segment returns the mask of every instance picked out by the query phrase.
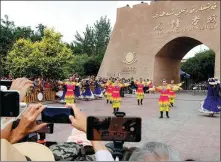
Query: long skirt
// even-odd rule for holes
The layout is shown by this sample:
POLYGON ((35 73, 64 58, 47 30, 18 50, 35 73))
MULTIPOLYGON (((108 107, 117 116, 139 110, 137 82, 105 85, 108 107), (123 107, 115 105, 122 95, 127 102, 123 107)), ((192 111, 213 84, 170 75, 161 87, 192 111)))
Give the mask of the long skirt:
POLYGON ((144 93, 142 92, 136 92, 137 99, 139 100, 144 99, 144 93))
POLYGON ((74 91, 67 91, 65 95, 65 98, 66 104, 74 104, 74 91))
POLYGON ((217 104, 217 100, 216 97, 212 96, 210 96, 206 98, 203 105, 203 109, 204 109, 210 112, 218 113, 220 111, 217 104))
POLYGON ((113 109, 118 108, 120 108, 121 104, 121 98, 117 97, 119 98, 116 98, 112 97, 112 105, 113 109))
POLYGON ((159 101, 160 111, 165 111, 169 112, 170 111, 169 106, 170 101, 168 96, 160 96, 159 101))
POLYGON ((75 93, 75 97, 79 97, 80 95, 80 88, 81 87, 77 86, 75 88, 74 95, 75 93))
POLYGON ((96 87, 94 90, 94 94, 93 92, 94 96, 99 97, 103 97, 103 94, 100 87, 96 87))

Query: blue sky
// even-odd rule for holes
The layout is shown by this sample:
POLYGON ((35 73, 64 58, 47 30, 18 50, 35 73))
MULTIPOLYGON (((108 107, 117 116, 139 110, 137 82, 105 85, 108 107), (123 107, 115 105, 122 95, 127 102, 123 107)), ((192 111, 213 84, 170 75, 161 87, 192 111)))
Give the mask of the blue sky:
MULTIPOLYGON (((116 12, 117 8, 125 6, 128 4, 132 6, 132 5, 140 3, 142 1, 62 1, 2 1, 1 4, 1 17, 7 14, 9 17, 9 19, 14 21, 16 25, 21 26, 30 26, 34 29, 37 25, 37 24, 41 23, 49 27, 55 27, 55 29, 63 34, 63 41, 68 42, 73 41, 76 30, 81 34, 84 30, 87 24, 91 25, 102 16, 106 15, 111 21, 112 26, 114 26, 116 19, 116 12)), ((200 47, 196 47, 187 54, 184 58, 192 57, 197 52, 201 50, 208 49, 205 45, 201 45, 200 47)))

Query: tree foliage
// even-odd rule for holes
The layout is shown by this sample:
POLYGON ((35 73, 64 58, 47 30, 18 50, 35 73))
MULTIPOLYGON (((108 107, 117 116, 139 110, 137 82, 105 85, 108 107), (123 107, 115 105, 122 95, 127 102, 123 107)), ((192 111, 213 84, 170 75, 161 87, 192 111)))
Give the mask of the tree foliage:
POLYGON ((86 54, 88 55, 88 59, 84 58, 86 62, 82 64, 84 68, 84 74, 88 75, 95 74, 98 72, 99 68, 104 56, 107 46, 108 45, 111 33, 111 27, 110 20, 106 17, 102 17, 91 26, 87 25, 85 31, 81 36, 78 32, 76 32, 75 39, 70 45, 70 47, 75 55, 79 55, 86 54))
POLYGON ((100 67, 100 63, 97 57, 90 57, 84 64, 83 66, 86 74, 89 75, 95 75, 97 74, 100 67))
POLYGON ((54 29, 44 29, 44 35, 42 41, 36 42, 32 42, 31 39, 26 39, 22 38, 17 41, 13 46, 7 57, 7 68, 13 76, 17 77, 24 76, 29 77, 38 76, 42 76, 50 78, 61 79, 66 77, 74 71, 71 66, 74 62, 74 57, 71 50, 63 43, 61 41, 62 34, 54 32, 54 29))
POLYGON ((40 23, 37 27, 37 31, 32 30, 31 27, 28 26, 28 27, 15 26, 14 22, 9 20, 9 18, 6 14, 4 17, 4 19, 1 19, 1 23, 0 27, 1 29, 0 42, 0 53, 1 61, 0 59, 1 71, 1 75, 5 75, 8 73, 6 67, 5 63, 6 61, 6 57, 8 53, 11 49, 16 40, 24 38, 25 39, 30 39, 33 41, 38 41, 42 40, 43 35, 42 34, 43 30, 47 27, 41 24, 40 23))
POLYGON ((22 76, 38 76, 57 77, 61 78, 67 76, 70 71, 74 71, 82 75, 96 74, 98 71, 103 58, 110 38, 111 32, 111 27, 110 20, 106 17, 102 17, 92 25, 87 25, 83 33, 76 32, 75 39, 72 43, 62 43, 60 39, 61 39, 61 34, 48 29, 46 31, 46 26, 42 24, 38 24, 34 30, 28 26, 16 26, 13 21, 9 20, 9 18, 6 14, 5 16, 1 21, 0 50, 0 57, 1 74, 6 76, 10 72, 16 76, 13 77, 22 76), (71 50, 72 53, 71 58, 67 59, 69 56, 71 50), (75 63, 72 61, 75 60, 75 63), (72 62, 70 65, 70 61, 72 62))
POLYGON ((214 75, 215 58, 215 54, 214 51, 210 50, 209 50, 202 52, 195 55, 195 57, 188 59, 181 67, 182 70, 191 75, 191 78, 195 80, 194 81, 198 82, 207 80, 209 77, 213 77, 214 75))

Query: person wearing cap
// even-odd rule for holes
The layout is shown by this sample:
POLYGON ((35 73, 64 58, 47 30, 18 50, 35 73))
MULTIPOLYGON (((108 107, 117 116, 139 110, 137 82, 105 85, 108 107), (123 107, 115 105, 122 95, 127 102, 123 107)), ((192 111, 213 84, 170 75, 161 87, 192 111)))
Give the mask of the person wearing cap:
POLYGON ((168 85, 166 80, 163 80, 162 83, 162 85, 155 88, 152 88, 148 90, 151 91, 156 91, 160 92, 159 103, 158 101, 160 108, 160 117, 158 118, 163 118, 163 112, 166 111, 166 115, 168 119, 169 117, 169 109, 170 111, 169 106, 170 102, 169 97, 169 91, 171 90, 169 86, 168 85))

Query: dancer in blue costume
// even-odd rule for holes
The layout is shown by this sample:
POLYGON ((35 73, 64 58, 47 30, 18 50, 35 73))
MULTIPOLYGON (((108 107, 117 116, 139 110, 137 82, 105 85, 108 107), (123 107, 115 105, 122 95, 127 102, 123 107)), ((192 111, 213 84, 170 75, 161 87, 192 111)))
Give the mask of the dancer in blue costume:
POLYGON ((83 85, 85 86, 85 90, 83 94, 82 95, 85 100, 90 100, 94 99, 94 96, 90 88, 90 84, 89 80, 86 80, 86 83, 83 85))
POLYGON ((215 79, 216 83, 217 83, 216 86, 216 90, 215 95, 217 103, 219 110, 221 110, 221 92, 220 81, 217 79, 215 79))
MULTIPOLYGON (((75 91, 74 91, 76 99, 79 99, 80 95, 81 97, 80 90, 80 85, 78 85, 75 87, 75 91)), ((80 83, 79 78, 76 78, 75 81, 76 83, 80 83)))
POLYGON ((100 83, 99 84, 98 80, 96 80, 94 86, 95 84, 95 87, 94 92, 93 92, 96 99, 100 99, 103 98, 103 92, 102 94, 100 83))
POLYGON ((214 114, 218 114, 219 112, 217 97, 217 84, 218 84, 216 80, 214 78, 210 78, 209 80, 208 78, 208 93, 206 98, 204 102, 201 103, 201 109, 199 111, 204 114, 206 114, 210 116, 213 116, 214 114))

